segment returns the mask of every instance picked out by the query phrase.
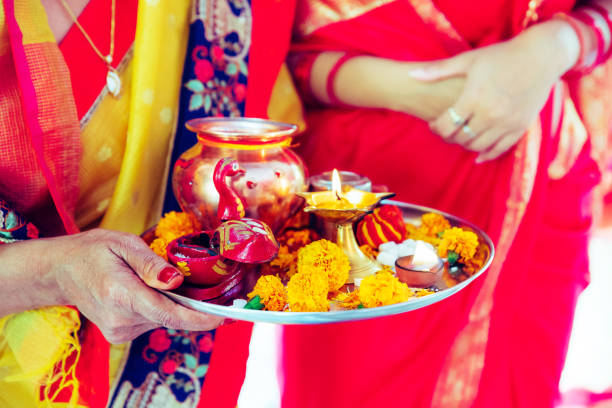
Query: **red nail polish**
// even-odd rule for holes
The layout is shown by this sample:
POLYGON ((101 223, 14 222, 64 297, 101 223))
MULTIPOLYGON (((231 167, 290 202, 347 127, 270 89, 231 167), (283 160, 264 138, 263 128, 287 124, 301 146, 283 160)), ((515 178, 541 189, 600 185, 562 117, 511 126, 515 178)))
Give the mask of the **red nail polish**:
POLYGON ((167 284, 168 283, 173 279, 176 277, 181 275, 179 271, 178 272, 175 268, 169 267, 167 267, 160 271, 157 277, 159 281, 160 281, 167 284))

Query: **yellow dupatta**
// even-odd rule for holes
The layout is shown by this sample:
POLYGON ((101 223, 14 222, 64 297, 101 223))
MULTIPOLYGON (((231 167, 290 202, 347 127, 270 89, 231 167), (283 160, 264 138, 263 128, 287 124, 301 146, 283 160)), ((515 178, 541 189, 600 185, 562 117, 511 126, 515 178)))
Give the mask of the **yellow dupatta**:
MULTIPOLYGON (((184 55, 188 37, 190 1, 186 0, 139 1, 138 18, 132 72, 131 95, 123 95, 129 97, 128 129, 121 169, 113 195, 101 227, 139 233, 154 222, 159 216, 170 147, 174 130, 184 55)), ((61 387, 66 388, 79 383, 68 376, 73 366, 56 366, 58 362, 65 363, 69 356, 80 350, 77 334, 80 324, 78 313, 74 310, 57 306, 0 318, 0 405, 4 407, 55 406, 77 406, 78 393, 74 391, 69 402, 51 402, 55 395, 46 394, 47 401, 40 402, 39 387, 50 379, 63 381, 61 387), (57 367, 63 367, 59 375, 52 376, 57 367)), ((39 0, 17 1, 15 14, 22 29, 33 26, 42 28, 28 32, 23 41, 47 43, 54 40, 48 28, 45 11, 39 0)), ((102 128, 112 104, 102 104, 92 118, 88 132, 95 132, 102 128)), ((0 50, 7 36, 3 7, 0 2, 0 50)), ((102 138, 111 136, 100 132, 102 138)))

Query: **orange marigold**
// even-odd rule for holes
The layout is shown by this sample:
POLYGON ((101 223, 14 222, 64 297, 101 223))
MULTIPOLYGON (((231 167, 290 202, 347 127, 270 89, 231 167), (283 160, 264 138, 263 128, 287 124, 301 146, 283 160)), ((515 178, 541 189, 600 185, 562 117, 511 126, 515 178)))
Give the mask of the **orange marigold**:
POLYGON ((279 278, 272 275, 266 275, 259 278, 252 292, 248 293, 248 298, 251 299, 255 296, 259 295, 263 304, 265 305, 265 309, 271 311, 282 311, 285 307, 287 303, 287 291, 279 278))
POLYGON ((474 257, 465 262, 465 266, 461 269, 470 276, 480 270, 486 261, 489 255, 489 249, 487 245, 483 243, 480 243, 477 248, 474 257))
POLYGON ((421 232, 419 228, 410 223, 406 223, 406 233, 407 233, 406 237, 410 239, 424 241, 436 246, 440 243, 441 239, 435 235, 431 236, 421 232))
POLYGON ((285 245, 281 245, 277 257, 268 264, 272 267, 277 268, 278 273, 285 275, 289 277, 293 276, 297 271, 297 252, 290 252, 288 247, 285 245))
POLYGON ((438 252, 441 257, 446 257, 450 249, 459 255, 459 260, 461 263, 465 263, 469 261, 474 257, 477 248, 479 244, 478 237, 474 232, 462 229, 463 228, 454 227, 445 231, 438 247, 438 252))
POLYGON ((361 300, 359 298, 359 289, 349 293, 343 292, 338 292, 336 296, 331 300, 338 304, 338 305, 344 309, 355 309, 361 304, 361 300))
POLYGON ((186 213, 172 211, 165 214, 160 220, 155 230, 156 237, 165 239, 168 243, 180 237, 194 232, 198 229, 196 224, 192 217, 186 213))
POLYGON ((167 252, 166 250, 168 243, 165 239, 161 238, 156 238, 151 242, 150 247, 153 251, 154 252, 161 257, 163 257, 166 261, 168 260, 167 256, 167 252))
POLYGON ((424 234, 428 236, 437 236, 437 234, 451 227, 449 221, 443 216, 439 214, 435 213, 427 213, 422 215, 421 220, 421 226, 419 227, 419 231, 424 234))
POLYGON ((279 243, 288 247, 291 252, 297 251, 300 248, 307 245, 316 240, 319 239, 318 234, 314 230, 307 228, 295 230, 290 229, 285 231, 279 238, 279 243))
POLYGON ((328 280, 326 275, 320 272, 308 273, 303 273, 299 272, 292 276, 287 285, 287 293, 289 306, 292 312, 317 312, 329 310, 329 302, 327 297, 328 293, 328 280))
POLYGON ((341 248, 336 243, 323 239, 314 242, 302 248, 298 252, 298 258, 297 267, 298 273, 315 274, 319 272, 323 273, 328 279, 328 291, 335 291, 342 287, 347 281, 349 276, 350 264, 348 258, 341 248))
POLYGON ((364 306, 369 308, 376 307, 398 303, 406 301, 411 297, 413 292, 405 283, 401 282, 392 274, 386 271, 381 271, 376 274, 368 276, 363 279, 359 288, 359 299, 364 306))

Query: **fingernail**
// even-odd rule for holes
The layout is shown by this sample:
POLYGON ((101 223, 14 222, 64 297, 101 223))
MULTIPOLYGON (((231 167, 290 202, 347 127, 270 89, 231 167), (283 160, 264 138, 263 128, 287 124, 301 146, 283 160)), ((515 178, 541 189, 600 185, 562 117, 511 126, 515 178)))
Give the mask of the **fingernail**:
POLYGON ((175 278, 181 275, 179 271, 172 267, 167 267, 160 271, 157 277, 159 281, 160 281, 167 284, 168 283, 175 278))

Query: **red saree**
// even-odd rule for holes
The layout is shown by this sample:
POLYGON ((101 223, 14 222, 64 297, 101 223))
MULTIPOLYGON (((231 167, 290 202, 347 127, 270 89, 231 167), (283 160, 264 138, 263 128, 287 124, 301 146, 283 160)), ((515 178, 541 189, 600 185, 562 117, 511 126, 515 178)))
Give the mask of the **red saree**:
MULTIPOLYGON (((398 193, 398 199, 437 208, 467 219, 486 229, 496 244, 497 257, 486 276, 456 296, 420 311, 378 320, 325 326, 286 327, 284 331, 284 383, 283 408, 404 406, 419 407, 545 407, 553 405, 577 295, 586 284, 587 263, 586 252, 587 234, 590 223, 590 191, 599 179, 598 168, 589 157, 589 145, 585 145, 568 175, 557 181, 549 180, 548 168, 556 153, 561 130, 562 106, 563 88, 557 87, 542 111, 538 125, 531 129, 513 151, 494 161, 475 166, 475 154, 443 142, 419 119, 391 111, 364 109, 312 109, 307 116, 308 131, 301 152, 313 174, 335 167, 360 173, 398 193)), ((448 57, 471 48, 500 41, 520 32, 528 1, 464 2, 415 0, 411 1, 355 1, 350 9, 338 1, 304 1, 297 8, 295 53, 341 50, 401 60, 430 60, 448 57)), ((541 19, 572 7, 572 2, 550 0, 538 9, 541 19)))

